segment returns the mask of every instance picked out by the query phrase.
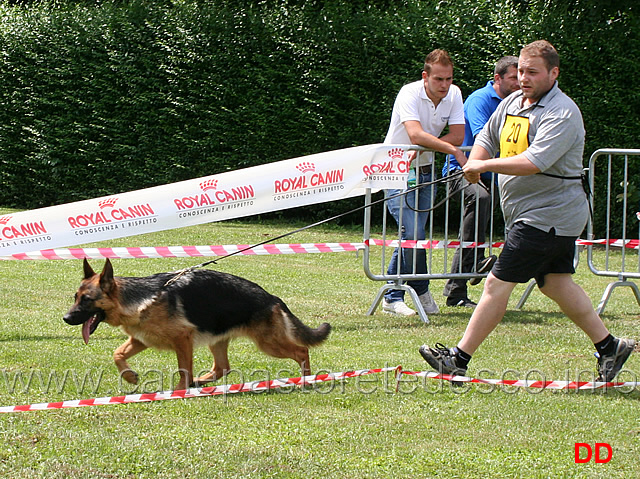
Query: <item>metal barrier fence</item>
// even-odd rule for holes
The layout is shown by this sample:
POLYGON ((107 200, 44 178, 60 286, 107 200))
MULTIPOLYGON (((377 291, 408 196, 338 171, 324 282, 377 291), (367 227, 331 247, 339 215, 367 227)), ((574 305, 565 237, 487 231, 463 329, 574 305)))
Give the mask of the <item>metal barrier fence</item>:
MULTIPOLYGON (((444 232, 440 228, 436 234, 433 213, 428 215, 424 238, 420 238, 418 225, 420 213, 416 210, 425 208, 425 204, 418 204, 418 188, 408 194, 414 196, 407 201, 401 198, 398 216, 402 218, 410 203, 420 206, 411 213, 413 217, 413 231, 407 233, 412 239, 402 244, 406 263, 410 265, 410 272, 400 272, 401 261, 397 261, 395 270, 388 270, 389 256, 387 247, 397 245, 396 238, 401 238, 403 230, 402 222, 396 223, 389 213, 387 207, 383 208, 381 239, 372 237, 372 215, 371 208, 365 209, 364 228, 364 269, 366 276, 375 281, 384 281, 375 298, 367 314, 372 314, 380 304, 385 293, 390 289, 402 290, 409 294, 420 317, 425 323, 429 322, 428 317, 422 306, 415 290, 404 282, 418 280, 483 278, 487 275, 473 272, 463 272, 463 261, 458 261, 458 268, 452 271, 452 264, 456 249, 459 245, 458 234, 462 229, 465 203, 465 191, 463 190, 449 198, 453 193, 450 182, 433 184, 423 187, 431 190, 432 205, 435 205, 436 189, 445 188, 444 214, 444 232), (373 259, 372 246, 380 246, 380 258, 373 259), (450 217, 460 215, 456 225, 451 225, 450 217), (442 255, 434 256, 434 250, 442 250, 442 255), (423 271, 422 262, 427 264, 427 272, 423 271), (435 239, 436 235, 442 236, 442 240, 435 239)), ((473 255, 473 265, 483 259, 484 253, 490 254, 493 247, 495 230, 494 217, 499 211, 494 202, 493 214, 489 215, 485 238, 481 240, 477 221, 472 241, 463 245, 468 254, 473 255)), ((436 153, 430 167, 433 180, 441 176, 442 168, 448 160, 445 155, 436 153)), ((416 164, 421 168, 427 155, 434 152, 413 145, 409 150, 417 153, 416 164)), ((497 198, 497 187, 492 180, 488 186, 492 198, 497 198)), ((371 192, 367 191, 364 204, 372 204, 371 192)), ((479 202, 476 198, 475 207, 477 213, 479 206, 479 202)), ((470 147, 462 147, 463 151, 469 151, 470 147)))
MULTIPOLYGON (((476 221, 474 241, 458 242, 458 234, 462 231, 464 211, 464 190, 450 197, 452 191, 449 183, 440 183, 436 188, 445 188, 445 201, 441 206, 444 210, 443 228, 435 228, 434 214, 429 214, 426 224, 424 238, 418 238, 418 211, 412 211, 414 228, 410 233, 411 240, 401 241, 403 226, 391 218, 387 208, 383 207, 382 228, 381 234, 372 235, 372 208, 366 208, 364 218, 364 245, 363 263, 366 276, 372 280, 385 282, 379 289, 367 314, 372 315, 380 304, 386 292, 391 289, 402 290, 410 296, 419 316, 427 324, 429 320, 416 292, 406 281, 485 278, 488 273, 462 272, 462 261, 458 261, 458 268, 452 271, 452 264, 456 248, 462 247, 473 255, 473 264, 477 264, 484 256, 492 254, 492 249, 501 247, 504 231, 496 232, 496 219, 503 217, 498 204, 497 187, 492 180, 489 186, 494 199, 493 212, 489 217, 484 242, 479 241, 479 228, 476 221), (406 254, 406 263, 410 264, 410 272, 401 272, 399 260, 396 268, 389 270, 390 248, 401 248, 406 254), (450 219, 459 216, 459 220, 452 225, 450 219), (422 267, 423 257, 427 267, 425 272, 422 267), (436 256, 435 251, 443 252, 436 256)), ((606 207, 606 240, 612 239, 611 235, 616 235, 625 244, 630 237, 627 219, 634 209, 629 199, 639 186, 630 185, 628 177, 629 168, 640 169, 640 150, 598 150, 592 156, 588 167, 592 195, 590 200, 592 209, 606 207), (606 155, 608 159, 606 184, 599 180, 595 185, 596 172, 595 161, 606 155), (614 167, 623 170, 623 180, 619 189, 613 184, 615 175, 611 174, 614 167), (622 217, 622 225, 614 230, 615 218, 622 217), (613 156, 624 156, 624 161, 613 162, 613 156), (632 156, 638 156, 631 165, 628 160, 632 156)), ((593 254, 594 245, 587 245, 589 269, 596 275, 617 277, 617 281, 609 284, 597 309, 598 313, 602 312, 614 288, 624 286, 631 287, 640 306, 640 292, 636 284, 628 279, 640 279, 640 249, 630 254, 625 247, 620 248, 613 246, 610 241, 605 241, 604 266, 596 265, 593 254), (634 261, 628 259, 633 253, 634 261)), ((432 178, 441 177, 442 166, 448 161, 445 156, 437 153, 433 156, 432 178)), ((522 307, 536 284, 533 279, 528 285, 517 304, 517 310, 522 307)), ((587 226, 587 240, 594 240, 594 231, 604 230, 602 225, 594 225, 591 218, 587 226)), ((428 150, 413 146, 408 149, 417 152, 418 166, 428 150)), ((401 201, 399 207, 399 218, 409 205, 407 201, 401 201)), ((366 191, 365 206, 372 203, 371 191, 366 191)), ((580 248, 576 246, 575 266, 578 265, 580 248)), ((432 193, 431 197, 435 198, 436 185, 428 185, 432 193)), ((413 204, 417 204, 417 190, 408 194, 415 195, 413 204)), ((442 297, 435 296, 436 301, 442 301, 442 297)), ((476 198, 476 213, 479 206, 476 198)))
POLYGON ((594 193, 590 199, 591 209, 594 213, 587 226, 587 240, 593 240, 603 232, 604 245, 587 245, 588 267, 597 276, 613 277, 618 278, 607 286, 596 309, 599 314, 603 312, 615 288, 624 286, 631 288, 640 306, 640 292, 636 283, 629 279, 640 279, 640 248, 632 249, 626 247, 631 239, 640 237, 640 216, 636 217, 640 211, 640 185, 633 184, 629 177, 630 172, 637 173, 640 169, 640 149, 599 149, 593 153, 589 161, 590 187, 594 193), (605 252, 604 260, 597 260, 593 253, 595 248, 603 248, 605 252))

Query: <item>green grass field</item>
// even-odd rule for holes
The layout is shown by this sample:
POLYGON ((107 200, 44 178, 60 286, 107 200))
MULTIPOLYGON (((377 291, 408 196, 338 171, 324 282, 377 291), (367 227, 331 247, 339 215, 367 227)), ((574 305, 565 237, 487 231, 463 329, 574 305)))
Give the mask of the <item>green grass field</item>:
MULTIPOLYGON (((640 477, 640 423, 638 390, 556 391, 473 385, 453 389, 446 381, 404 379, 397 393, 391 372, 298 389, 124 405, 116 405, 0 415, 0 476, 14 478, 152 478, 271 477, 300 478, 336 477, 351 478, 640 477), (574 444, 610 443, 614 455, 609 463, 574 463, 574 444)), ((85 346, 79 330, 62 322, 83 273, 80 260, 58 261, 0 261, 0 407, 170 389, 177 364, 174 353, 148 350, 129 361, 142 377, 138 387, 120 382, 111 353, 126 338, 119 330, 102 324, 85 346)), ((442 280, 432 281, 432 291, 442 310, 427 326, 418 319, 365 314, 380 285, 363 276, 362 260, 353 253, 231 257, 212 267, 251 279, 282 298, 302 320, 314 327, 327 320, 334 328, 326 343, 310 352, 313 372, 334 372, 402 365, 405 370, 428 370, 417 350, 421 344, 439 341, 453 346, 464 330, 470 311, 443 307, 442 280)), ((534 290, 522 311, 513 310, 525 286, 517 287, 505 319, 474 356, 468 375, 488 378, 592 380, 596 362, 590 341, 539 292, 534 290)), ((146 246, 256 243, 294 228, 287 223, 233 221, 110 241, 108 246, 146 246)), ((248 340, 239 339, 230 346, 230 361, 235 370, 226 383, 300 376, 295 362, 266 357, 248 340)), ((640 309, 630 291, 619 288, 602 317, 615 335, 639 338, 640 309)), ((198 264, 202 259, 112 260, 117 275, 140 276, 198 264)), ((361 229, 325 225, 279 242, 360 242, 361 229)), ((609 279, 594 277, 582 263, 575 277, 597 304, 609 279)), ((620 380, 633 382, 640 371, 640 355, 631 357, 620 380)), ((207 348, 196 350, 195 371, 208 369, 212 362, 207 348)), ((472 299, 478 300, 482 286, 471 288, 472 299)), ((101 268, 102 260, 93 260, 94 268, 101 268)))

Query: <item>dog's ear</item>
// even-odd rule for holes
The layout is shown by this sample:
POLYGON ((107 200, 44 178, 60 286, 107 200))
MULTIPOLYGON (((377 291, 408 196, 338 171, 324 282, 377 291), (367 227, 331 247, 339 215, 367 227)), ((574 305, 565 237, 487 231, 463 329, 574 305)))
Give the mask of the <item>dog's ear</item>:
POLYGON ((115 288, 115 284, 113 272, 113 268, 109 259, 107 258, 104 266, 102 271, 100 275, 99 283, 102 291, 108 294, 115 288))
POLYGON ((88 279, 95 275, 95 273, 93 269, 90 265, 86 257, 85 257, 83 261, 84 279, 88 279))

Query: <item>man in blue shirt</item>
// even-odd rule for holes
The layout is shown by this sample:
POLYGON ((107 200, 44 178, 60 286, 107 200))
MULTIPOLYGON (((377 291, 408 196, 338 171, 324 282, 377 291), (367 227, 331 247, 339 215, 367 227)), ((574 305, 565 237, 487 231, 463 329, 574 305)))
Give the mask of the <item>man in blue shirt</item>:
MULTIPOLYGON (((464 103, 465 127, 465 136, 462 146, 472 146, 474 141, 502 100, 515 91, 520 90, 517 75, 518 58, 514 56, 504 56, 496 63, 493 80, 487 82, 486 86, 473 92, 464 103)), ((460 242, 472 242, 485 243, 486 229, 492 210, 492 200, 490 190, 492 173, 484 173, 481 180, 487 188, 480 184, 471 184, 462 176, 451 182, 451 191, 464 188, 464 207, 460 242)), ((484 248, 470 249, 457 249, 452 261, 451 273, 470 272, 474 270, 480 274, 489 271, 497 258, 493 255, 484 259, 484 248)), ((468 298, 466 279, 450 279, 446 284, 442 294, 447 297, 446 305, 450 306, 475 307, 476 303, 468 298)), ((451 155, 443 168, 443 176, 461 170, 460 163, 451 155)), ((477 284, 480 279, 472 279, 471 284, 477 284)))

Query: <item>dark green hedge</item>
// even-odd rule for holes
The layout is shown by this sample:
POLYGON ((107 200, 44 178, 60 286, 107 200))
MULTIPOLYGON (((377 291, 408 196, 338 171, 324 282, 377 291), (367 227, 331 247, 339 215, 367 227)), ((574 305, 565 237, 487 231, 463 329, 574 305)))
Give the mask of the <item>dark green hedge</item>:
POLYGON ((436 47, 448 49, 456 62, 455 79, 465 95, 487 82, 497 57, 516 53, 523 44, 542 37, 552 41, 561 54, 561 88, 574 98, 583 110, 588 135, 586 155, 601 147, 636 147, 640 104, 640 24, 634 2, 519 0, 418 1, 310 0, 303 1, 137 0, 130 1, 0 2, 0 205, 32 208, 130 190, 328 150, 383 141, 393 101, 400 86, 419 77, 425 53, 436 47))

